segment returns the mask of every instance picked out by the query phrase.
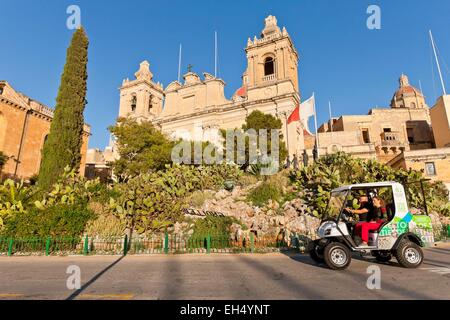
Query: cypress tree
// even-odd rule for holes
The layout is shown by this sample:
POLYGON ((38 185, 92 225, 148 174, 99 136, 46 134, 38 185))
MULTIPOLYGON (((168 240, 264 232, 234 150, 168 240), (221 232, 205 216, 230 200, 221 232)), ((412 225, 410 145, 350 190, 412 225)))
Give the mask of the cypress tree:
POLYGON ((50 127, 50 131, 43 148, 42 158, 38 180, 39 185, 45 189, 50 187, 55 182, 66 166, 78 170, 80 165, 81 157, 82 136, 83 132, 84 122, 83 114, 86 103, 87 77, 88 47, 89 42, 86 34, 83 28, 79 28, 73 34, 70 46, 67 50, 66 60, 57 97, 53 120, 50 127))

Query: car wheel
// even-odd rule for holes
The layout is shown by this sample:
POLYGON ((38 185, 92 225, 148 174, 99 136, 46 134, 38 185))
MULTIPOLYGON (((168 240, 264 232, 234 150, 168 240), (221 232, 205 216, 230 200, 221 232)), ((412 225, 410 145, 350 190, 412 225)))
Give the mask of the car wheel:
POLYGON ((310 246, 309 250, 309 254, 312 259, 313 260, 317 263, 323 263, 324 261, 323 254, 323 250, 324 249, 320 250, 321 247, 315 242, 313 242, 310 246))
POLYGON ((392 258, 392 254, 388 252, 380 252, 378 251, 374 253, 375 257, 377 261, 385 263, 389 262, 392 258))
POLYGON ((346 269, 349 265, 351 261, 351 252, 348 247, 341 243, 337 242, 332 242, 325 247, 324 254, 324 260, 328 267, 334 270, 342 270, 346 269))
POLYGON ((415 243, 408 241, 402 241, 396 250, 396 258, 400 265, 406 268, 417 268, 422 264, 423 260, 423 252, 420 246, 415 243))

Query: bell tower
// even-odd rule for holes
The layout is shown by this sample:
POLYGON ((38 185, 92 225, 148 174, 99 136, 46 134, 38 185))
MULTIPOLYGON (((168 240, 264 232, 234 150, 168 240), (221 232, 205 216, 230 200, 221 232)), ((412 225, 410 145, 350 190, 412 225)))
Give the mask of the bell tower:
POLYGON ((135 74, 135 80, 131 81, 127 79, 124 80, 120 89, 120 102, 119 117, 133 117, 138 119, 151 120, 161 114, 163 105, 164 90, 161 84, 153 82, 153 75, 149 68, 149 64, 146 60, 140 63, 139 69, 135 74))
POLYGON ((297 92, 299 91, 298 78, 298 65, 299 57, 297 52, 287 31, 284 27, 280 30, 275 16, 269 15, 265 20, 265 26, 259 38, 255 36, 253 40, 249 38, 245 50, 247 54, 248 65, 245 73, 243 85, 248 87, 249 90, 255 87, 262 87, 269 86, 281 81, 290 81, 292 85, 292 90, 297 92))

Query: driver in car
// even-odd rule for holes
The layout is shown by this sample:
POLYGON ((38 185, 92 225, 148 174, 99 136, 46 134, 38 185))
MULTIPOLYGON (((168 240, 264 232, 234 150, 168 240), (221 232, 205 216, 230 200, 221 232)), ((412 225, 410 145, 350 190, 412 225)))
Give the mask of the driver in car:
POLYGON ((345 208, 346 211, 350 213, 359 215, 360 222, 355 226, 355 233, 361 236, 362 241, 361 246, 368 246, 369 232, 371 230, 378 230, 382 223, 382 219, 385 213, 384 202, 381 198, 376 195, 373 195, 370 202, 368 196, 360 196, 359 201, 360 208, 358 209, 345 208))

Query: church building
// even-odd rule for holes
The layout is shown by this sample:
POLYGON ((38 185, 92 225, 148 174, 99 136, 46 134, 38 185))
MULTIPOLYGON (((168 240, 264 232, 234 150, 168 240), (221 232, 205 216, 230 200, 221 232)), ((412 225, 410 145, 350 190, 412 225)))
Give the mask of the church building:
POLYGON ((120 100, 119 117, 132 117, 143 120, 149 120, 171 137, 189 140, 218 142, 220 129, 231 129, 240 128, 249 114, 256 109, 282 119, 283 124, 282 135, 287 144, 290 156, 300 153, 303 148, 303 130, 299 128, 299 123, 287 125, 287 119, 300 102, 298 71, 299 55, 286 29, 278 26, 276 17, 268 16, 265 20, 265 25, 259 37, 248 38, 245 50, 247 62, 247 67, 242 76, 242 85, 229 100, 224 93, 225 83, 223 79, 218 78, 206 72, 200 75, 190 71, 183 75, 183 82, 174 81, 165 87, 155 81, 147 60, 141 63, 134 80, 125 79, 120 88, 120 100))

